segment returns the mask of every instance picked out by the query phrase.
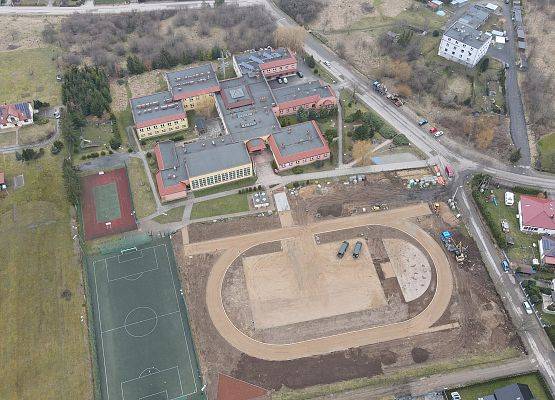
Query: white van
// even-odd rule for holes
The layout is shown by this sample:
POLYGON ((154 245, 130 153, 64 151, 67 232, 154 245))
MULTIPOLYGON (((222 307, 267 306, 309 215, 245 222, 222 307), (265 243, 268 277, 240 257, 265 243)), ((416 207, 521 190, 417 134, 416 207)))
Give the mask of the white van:
POLYGON ((529 302, 528 301, 524 301, 523 304, 523 308, 524 308, 526 313, 529 314, 533 314, 533 312, 532 307, 531 307, 529 302))
POLYGON ((505 199, 505 204, 506 206, 510 206, 514 205, 514 193, 507 191, 506 193, 505 191, 504 201, 505 199))

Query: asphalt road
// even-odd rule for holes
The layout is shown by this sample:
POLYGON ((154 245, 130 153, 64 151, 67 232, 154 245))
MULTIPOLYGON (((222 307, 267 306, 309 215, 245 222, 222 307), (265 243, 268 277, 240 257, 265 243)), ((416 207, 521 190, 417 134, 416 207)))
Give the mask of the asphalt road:
POLYGON ((516 148, 520 148, 522 157, 519 163, 521 165, 530 166, 531 162, 531 156, 524 110, 518 80, 518 69, 516 65, 515 38, 515 32, 511 17, 511 7, 507 4, 503 4, 503 13, 504 17, 507 22, 505 25, 507 33, 508 42, 505 46, 505 50, 507 55, 509 68, 506 71, 506 80, 505 84, 506 92, 506 103, 510 118, 510 131, 511 137, 516 148))
POLYGON ((468 228, 479 248, 486 266, 496 288, 501 297, 522 340, 529 354, 534 357, 552 393, 555 393, 555 353, 552 345, 544 330, 535 316, 526 314, 523 309, 522 303, 525 297, 520 287, 512 276, 501 269, 501 259, 498 255, 499 253, 488 233, 487 229, 479 216, 480 214, 470 199, 470 195, 464 189, 457 192, 457 198, 459 209, 468 228))

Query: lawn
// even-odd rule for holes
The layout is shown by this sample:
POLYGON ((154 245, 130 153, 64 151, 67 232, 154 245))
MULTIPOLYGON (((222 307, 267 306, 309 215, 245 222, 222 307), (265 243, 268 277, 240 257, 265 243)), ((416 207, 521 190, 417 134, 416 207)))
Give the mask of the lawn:
POLYGON ((83 300, 81 266, 74 252, 69 208, 61 175, 61 163, 64 155, 53 156, 46 152, 41 158, 26 164, 16 161, 13 155, 0 155, 0 169, 6 172, 10 195, 0 201, 0 240, 3 245, 0 273, 0 307, 2 314, 0 321, 0 358, 2 369, 0 376, 0 399, 91 399, 92 393, 89 347, 86 325, 81 322, 81 317, 87 315, 83 300), (25 186, 14 192, 12 185, 13 175, 24 174, 25 186))
POLYGON ((122 147, 124 147, 128 144, 129 140, 127 133, 126 128, 133 125, 133 120, 132 113, 130 107, 127 107, 127 109, 115 114, 122 141, 122 147))
POLYGON ((101 145, 108 145, 110 140, 113 136, 112 130, 112 126, 110 123, 98 124, 90 122, 81 130, 83 139, 89 140, 94 143, 101 145))
POLYGON ((16 131, 14 130, 10 130, 8 131, 4 131, 0 132, 0 147, 8 146, 17 144, 16 141, 16 131))
POLYGON ((138 219, 143 218, 155 212, 156 210, 156 205, 152 191, 141 160, 137 158, 130 158, 127 164, 127 168, 133 200, 133 204, 136 211, 136 215, 138 219))
POLYGON ((537 235, 524 233, 519 230, 519 223, 517 218, 518 208, 519 194, 515 192, 515 204, 512 206, 506 206, 504 203, 504 197, 505 189, 493 189, 493 193, 497 200, 497 207, 492 200, 487 201, 490 194, 490 189, 487 189, 483 194, 479 195, 479 200, 481 205, 492 218, 491 222, 486 218, 489 225, 496 224, 493 228, 490 225, 490 230, 496 229, 501 226, 501 222, 504 218, 509 224, 509 235, 513 237, 516 245, 508 247, 507 253, 510 261, 524 263, 531 266, 531 259, 540 257, 536 249, 533 245, 537 243, 539 236, 537 235))
POLYGON ((249 210, 248 197, 246 193, 242 194, 236 194, 197 203, 193 205, 191 216, 191 219, 196 219, 212 217, 222 215, 244 212, 249 210))
POLYGON ((555 174, 555 133, 550 134, 545 136, 538 142, 539 156, 540 165, 541 169, 555 174))
POLYGON ((180 207, 176 207, 169 210, 165 213, 166 215, 163 214, 154 218, 154 222, 155 221, 161 224, 180 222, 182 219, 185 206, 178 206, 180 207))
POLYGON ((504 378, 473 385, 465 387, 460 389, 456 389, 464 400, 470 399, 474 400, 487 395, 493 394, 493 390, 515 383, 527 384, 532 392, 536 400, 552 400, 552 397, 546 389, 542 378, 538 372, 530 374, 512 377, 504 378))
POLYGON ((23 144, 25 145, 35 143, 47 139, 49 136, 54 134, 56 129, 56 124, 55 120, 49 119, 44 124, 36 123, 27 127, 23 127, 19 129, 19 144, 23 144))
POLYGON ((213 187, 195 191, 193 193, 196 198, 221 192, 236 189, 244 188, 253 186, 257 180, 257 176, 247 178, 228 183, 227 184, 219 185, 213 187))
POLYGON ((39 99, 52 105, 58 105, 61 101, 61 85, 56 80, 57 69, 56 64, 53 60, 55 56, 55 51, 49 48, 40 48, 42 49, 19 50, 0 52, 0 103, 9 103, 25 101, 31 101, 35 99, 39 99))
POLYGON ((318 62, 316 62, 316 66, 313 70, 316 76, 317 76, 327 83, 332 84, 337 82, 337 78, 322 65, 318 62))

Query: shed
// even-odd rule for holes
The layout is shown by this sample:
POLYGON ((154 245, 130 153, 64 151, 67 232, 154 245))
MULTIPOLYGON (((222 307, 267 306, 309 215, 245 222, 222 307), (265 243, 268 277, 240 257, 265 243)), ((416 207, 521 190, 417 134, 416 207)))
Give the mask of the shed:
POLYGON ((495 4, 492 3, 488 3, 484 6, 488 9, 492 11, 496 11, 497 10, 499 6, 495 4))
POLYGON ((518 27, 517 30, 517 36, 518 40, 522 40, 522 42, 525 38, 525 33, 523 28, 522 27, 518 27))
POLYGON ((518 41, 518 49, 524 51, 522 50, 526 50, 527 46, 526 47, 526 42, 524 41, 518 41))

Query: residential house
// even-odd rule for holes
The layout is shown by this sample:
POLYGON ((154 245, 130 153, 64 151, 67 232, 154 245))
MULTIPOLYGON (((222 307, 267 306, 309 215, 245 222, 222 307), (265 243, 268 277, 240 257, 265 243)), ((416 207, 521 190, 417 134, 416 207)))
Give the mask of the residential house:
POLYGON ((543 199, 527 195, 521 195, 518 205, 520 231, 527 232, 551 235, 555 235, 555 200, 543 199))
POLYGON ((0 129, 9 129, 28 125, 33 124, 33 108, 31 104, 26 102, 21 103, 0 105, 0 129))

